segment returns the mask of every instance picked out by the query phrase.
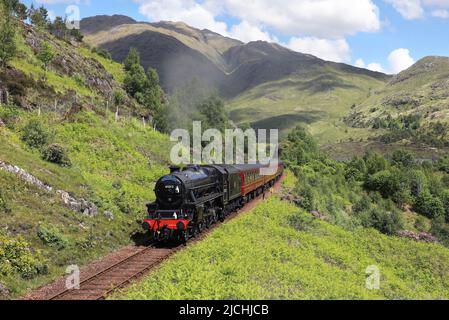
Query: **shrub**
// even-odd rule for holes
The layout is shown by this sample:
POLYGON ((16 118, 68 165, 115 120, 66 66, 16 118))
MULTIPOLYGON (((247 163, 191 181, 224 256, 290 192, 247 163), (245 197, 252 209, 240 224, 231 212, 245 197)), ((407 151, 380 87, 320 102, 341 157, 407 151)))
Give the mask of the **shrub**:
POLYGON ((372 153, 367 153, 364 157, 365 165, 366 163, 367 173, 370 174, 374 174, 378 172, 386 170, 388 167, 388 163, 386 159, 381 155, 380 154, 371 152, 372 153))
POLYGON ((50 133, 38 119, 31 119, 22 129, 21 139, 31 148, 41 148, 49 143, 50 137, 50 133))
POLYGON ((439 170, 449 174, 449 153, 447 154, 439 160, 438 165, 439 170))
POLYGON ((369 227, 374 228, 383 233, 389 235, 394 235, 399 231, 403 229, 403 223, 402 219, 401 214, 396 211, 390 212, 382 211, 384 210, 373 209, 362 216, 362 223, 364 227, 369 227))
POLYGON ((412 196, 416 197, 418 196, 428 188, 428 184, 426 176, 422 171, 418 170, 413 170, 408 173, 407 177, 409 185, 410 185, 410 189, 412 196))
POLYGON ((414 208, 417 212, 431 219, 440 218, 438 217, 443 217, 445 213, 445 209, 441 200, 433 196, 430 192, 427 191, 422 193, 416 198, 414 208))
POLYGON ((84 77, 78 73, 74 75, 73 78, 78 85, 82 87, 86 86, 86 82, 84 77))
POLYGON ((48 162, 54 163, 59 165, 63 167, 69 167, 71 166, 71 162, 67 155, 66 155, 64 150, 62 146, 56 144, 52 144, 42 151, 42 159, 48 162))
POLYGON ((27 242, 22 237, 14 238, 10 238, 0 234, 0 273, 6 276, 14 272, 19 273, 23 278, 30 279, 41 273, 45 272, 46 268, 41 266, 38 261, 38 258, 34 256, 30 250, 27 242))
POLYGON ((37 57, 44 65, 45 69, 47 69, 49 65, 54 59, 56 54, 51 44, 46 41, 44 41, 41 45, 41 47, 37 55, 37 57))
POLYGON ((415 162, 414 156, 409 152, 404 150, 398 150, 393 153, 392 158, 392 163, 398 166, 409 167, 413 166, 415 162))
POLYGON ((60 231, 56 226, 49 224, 43 224, 39 226, 37 235, 41 239, 44 244, 62 251, 64 249, 68 246, 68 240, 62 235, 60 231))
POLYGON ((19 112, 17 108, 13 106, 2 106, 0 109, 0 118, 5 124, 9 129, 14 129, 15 124, 18 122, 19 118, 19 112))
POLYGON ((397 173, 394 173, 388 170, 384 170, 386 171, 381 171, 374 174, 368 178, 365 184, 366 188, 372 191, 376 191, 381 193, 384 198, 393 197, 396 192, 400 190, 401 184, 400 178, 397 173))

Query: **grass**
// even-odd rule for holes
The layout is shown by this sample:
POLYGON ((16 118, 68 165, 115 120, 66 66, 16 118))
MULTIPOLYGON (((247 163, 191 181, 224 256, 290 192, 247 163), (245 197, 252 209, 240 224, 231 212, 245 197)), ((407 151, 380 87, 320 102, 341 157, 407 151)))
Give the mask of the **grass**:
MULTIPOLYGON (((19 53, 11 62, 12 66, 28 75, 35 80, 44 79, 48 85, 54 88, 56 92, 61 94, 73 89, 79 94, 83 96, 92 97, 96 94, 86 86, 82 85, 73 78, 57 74, 50 69, 46 70, 43 66, 42 62, 40 62, 34 54, 32 50, 25 42, 22 36, 18 35, 16 39, 17 48, 19 53)), ((60 45, 64 45, 61 41, 60 45)))
POLYGON ((351 232, 325 222, 316 220, 300 209, 277 198, 273 198, 261 204, 251 212, 221 227, 201 243, 195 244, 174 256, 141 283, 133 285, 130 289, 116 294, 111 299, 175 300, 184 299, 340 299, 449 299, 449 250, 439 245, 424 244, 398 238, 385 236, 372 229, 358 229, 351 232), (367 270, 371 265, 380 269, 380 290, 370 290, 366 288, 367 270))
POLYGON ((361 102, 367 97, 370 89, 382 86, 385 82, 363 75, 350 75, 332 69, 328 66, 327 74, 318 74, 312 73, 307 75, 293 76, 261 85, 242 94, 228 103, 228 109, 233 120, 237 123, 251 123, 254 128, 280 129, 283 136, 290 130, 300 123, 304 124, 320 143, 333 143, 351 138, 364 139, 373 134, 369 130, 350 128, 342 121, 342 116, 348 114, 352 106, 361 102))
POLYGON ((135 221, 143 218, 145 211, 145 203, 154 199, 154 183, 158 178, 166 173, 169 161, 167 151, 171 145, 168 137, 156 132, 133 119, 122 119, 116 123, 113 114, 108 113, 106 117, 101 117, 91 112, 86 111, 76 114, 68 121, 62 120, 60 115, 53 113, 41 113, 40 121, 52 132, 53 142, 63 146, 73 165, 69 169, 43 161, 38 150, 30 149, 20 140, 20 130, 29 119, 36 117, 34 113, 18 111, 17 122, 12 126, 0 128, 0 136, 1 160, 13 165, 19 166, 54 188, 66 190, 78 198, 84 198, 94 202, 99 208, 99 215, 94 218, 88 218, 67 208, 55 193, 48 194, 19 180, 15 175, 0 171, 0 183, 2 196, 10 210, 6 213, 0 212, 0 228, 12 239, 21 235, 33 251, 40 252, 49 270, 49 274, 42 274, 31 280, 24 279, 17 273, 1 276, 0 282, 13 291, 12 298, 22 294, 27 290, 43 284, 63 274, 67 266, 71 264, 82 265, 131 242, 132 233, 141 228, 135 221), (114 220, 110 222, 103 213, 107 210, 114 214, 114 220))

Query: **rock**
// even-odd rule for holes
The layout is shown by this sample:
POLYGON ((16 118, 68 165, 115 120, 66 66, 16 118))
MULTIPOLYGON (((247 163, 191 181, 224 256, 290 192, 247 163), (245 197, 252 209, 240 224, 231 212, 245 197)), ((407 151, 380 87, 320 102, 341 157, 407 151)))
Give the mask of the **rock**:
POLYGON ((437 243, 438 241, 434 236, 428 233, 423 232, 419 233, 420 234, 410 231, 402 231, 398 233, 398 236, 401 237, 411 239, 419 242, 432 243, 437 243))
POLYGON ((0 284, 0 296, 6 296, 10 294, 10 290, 7 288, 1 283, 0 284))
MULTIPOLYGON (((56 193, 59 194, 64 205, 68 206, 72 211, 83 214, 90 217, 96 217, 98 214, 98 208, 95 204, 88 201, 84 199, 77 199, 72 196, 67 192, 63 190, 56 190, 56 193)), ((47 185, 35 177, 24 170, 16 166, 9 165, 0 160, 0 170, 4 170, 10 173, 16 174, 19 178, 37 187, 38 188, 47 192, 53 192, 53 188, 47 185)))
POLYGON ((5 126, 5 124, 2 120, 1 118, 0 120, 0 127, 5 126))
POLYGON ((312 211, 309 213, 317 219, 321 220, 325 220, 326 218, 326 216, 317 211, 312 211))
POLYGON ((115 219, 114 214, 110 211, 104 211, 104 214, 109 221, 111 221, 115 219))

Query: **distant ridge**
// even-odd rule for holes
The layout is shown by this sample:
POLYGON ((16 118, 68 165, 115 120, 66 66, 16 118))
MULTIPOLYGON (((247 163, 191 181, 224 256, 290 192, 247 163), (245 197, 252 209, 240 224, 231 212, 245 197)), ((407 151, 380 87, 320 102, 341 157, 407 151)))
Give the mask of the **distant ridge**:
POLYGON ((385 80, 390 79, 387 75, 343 64, 328 62, 308 54, 298 53, 276 44, 258 41, 245 44, 237 40, 222 36, 207 29, 201 30, 191 27, 184 23, 164 21, 155 23, 137 22, 133 19, 125 16, 96 16, 81 20, 81 29, 90 43, 110 51, 114 59, 120 62, 123 61, 131 47, 136 47, 141 54, 144 67, 152 67, 158 70, 164 88, 169 91, 194 77, 198 78, 207 84, 217 88, 223 96, 230 98, 234 97, 249 89, 270 81, 275 81, 294 74, 307 74, 321 69, 324 74, 329 70, 351 74, 364 75, 379 80, 385 80))

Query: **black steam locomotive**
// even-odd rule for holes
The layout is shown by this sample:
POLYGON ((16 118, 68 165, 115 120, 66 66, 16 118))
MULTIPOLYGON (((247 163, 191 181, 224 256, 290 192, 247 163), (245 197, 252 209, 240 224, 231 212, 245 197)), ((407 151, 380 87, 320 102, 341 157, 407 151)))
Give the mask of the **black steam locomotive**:
POLYGON ((239 209, 274 185, 282 176, 284 169, 283 163, 279 163, 276 172, 270 175, 262 175, 261 170, 266 166, 258 165, 192 165, 182 169, 172 166, 170 174, 159 179, 155 188, 156 202, 147 204, 149 217, 143 223, 144 230, 148 232, 152 240, 158 242, 165 242, 172 241, 187 242, 190 238, 219 221, 224 221, 228 215, 239 209))

